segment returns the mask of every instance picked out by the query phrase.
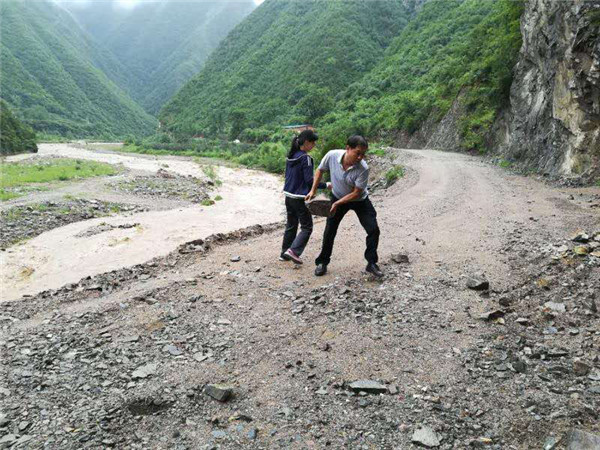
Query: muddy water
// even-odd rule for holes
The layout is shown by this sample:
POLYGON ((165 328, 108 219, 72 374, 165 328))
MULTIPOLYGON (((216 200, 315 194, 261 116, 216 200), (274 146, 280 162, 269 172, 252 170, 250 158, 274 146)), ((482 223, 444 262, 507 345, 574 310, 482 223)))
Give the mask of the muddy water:
MULTIPOLYGON (((20 245, 15 246, 0 254, 0 301, 16 300, 25 294, 34 294, 43 290, 58 288, 65 284, 75 282, 84 277, 141 263, 173 251, 178 245, 194 239, 203 238, 218 232, 228 232, 255 224, 273 222, 283 218, 281 183, 280 177, 257 171, 219 166, 216 170, 219 178, 223 183, 215 192, 224 198, 212 206, 194 206, 165 211, 153 211, 124 216, 119 215, 80 222, 52 230, 20 245), (130 228, 117 228, 87 237, 76 237, 81 233, 102 223, 113 225, 139 224, 130 228)), ((121 164, 132 169, 155 172, 162 168, 183 175, 203 176, 202 168, 193 161, 180 158, 128 155, 83 150, 63 144, 42 144, 37 156, 58 156, 92 160, 115 164, 121 164)))

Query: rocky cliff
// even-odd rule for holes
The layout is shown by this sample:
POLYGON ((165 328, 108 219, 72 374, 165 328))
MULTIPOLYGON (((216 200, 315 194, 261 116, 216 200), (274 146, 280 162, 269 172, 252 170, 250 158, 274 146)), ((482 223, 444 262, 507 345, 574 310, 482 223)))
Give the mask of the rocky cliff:
POLYGON ((592 174, 600 169, 600 1, 528 0, 521 24, 523 42, 511 90, 510 109, 507 113, 500 152, 509 158, 545 172, 555 174, 592 174))

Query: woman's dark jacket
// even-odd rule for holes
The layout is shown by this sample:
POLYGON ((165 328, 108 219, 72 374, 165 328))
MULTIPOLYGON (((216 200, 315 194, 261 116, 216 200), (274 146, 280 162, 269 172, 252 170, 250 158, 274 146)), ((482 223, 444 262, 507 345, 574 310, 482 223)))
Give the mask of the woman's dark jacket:
MULTIPOLYGON (((295 198, 304 198, 311 190, 314 178, 313 169, 314 163, 312 158, 308 153, 301 150, 296 150, 289 159, 287 157, 285 176, 284 194, 288 197, 295 198)), ((325 188, 325 183, 320 183, 319 188, 325 188)))

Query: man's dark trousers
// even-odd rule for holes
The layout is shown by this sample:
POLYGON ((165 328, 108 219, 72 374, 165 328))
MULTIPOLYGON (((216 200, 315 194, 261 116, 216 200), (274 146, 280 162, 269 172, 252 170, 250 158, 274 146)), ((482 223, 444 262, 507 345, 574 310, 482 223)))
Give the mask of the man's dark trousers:
MULTIPOLYGON (((378 263, 378 257, 377 251, 380 233, 376 218, 377 214, 368 196, 365 200, 351 202, 343 204, 338 207, 334 216, 327 219, 326 226, 324 233, 321 253, 314 262, 318 265, 321 264, 328 265, 330 261, 336 234, 340 223, 348 211, 352 210, 356 213, 361 224, 367 233, 366 244, 366 249, 364 255, 368 263, 378 263)), ((332 203, 339 200, 333 196, 332 203)))

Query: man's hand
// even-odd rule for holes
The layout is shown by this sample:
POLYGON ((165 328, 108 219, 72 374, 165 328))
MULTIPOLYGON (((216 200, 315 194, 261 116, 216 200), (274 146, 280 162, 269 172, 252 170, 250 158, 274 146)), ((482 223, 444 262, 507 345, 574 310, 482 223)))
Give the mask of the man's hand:
POLYGON ((331 206, 330 213, 330 217, 333 217, 336 213, 338 206, 337 202, 334 202, 331 206))
POLYGON ((312 190, 305 196, 305 201, 309 201, 313 199, 316 195, 316 191, 312 190))
POLYGON ((331 182, 327 182, 326 185, 326 189, 331 190, 332 188, 332 184, 331 182))

